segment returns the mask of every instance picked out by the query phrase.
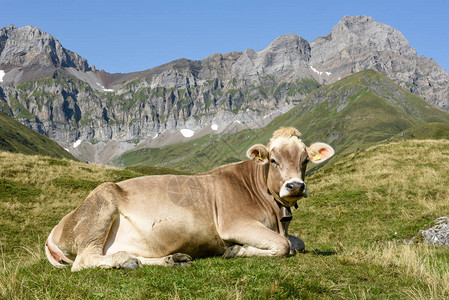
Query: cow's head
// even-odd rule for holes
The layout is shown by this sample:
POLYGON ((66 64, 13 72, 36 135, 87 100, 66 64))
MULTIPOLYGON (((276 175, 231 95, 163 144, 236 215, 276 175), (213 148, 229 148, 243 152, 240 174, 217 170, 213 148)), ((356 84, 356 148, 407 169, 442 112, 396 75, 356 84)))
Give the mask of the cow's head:
POLYGON ((259 144, 254 145, 248 149, 247 156, 257 164, 261 165, 265 165, 265 177, 269 191, 275 198, 279 202, 283 205, 289 207, 294 205, 301 198, 307 196, 307 190, 304 181, 307 162, 320 163, 333 156, 334 152, 332 147, 324 143, 315 143, 308 147, 301 141, 299 131, 294 128, 281 128, 275 132, 267 146, 259 144))

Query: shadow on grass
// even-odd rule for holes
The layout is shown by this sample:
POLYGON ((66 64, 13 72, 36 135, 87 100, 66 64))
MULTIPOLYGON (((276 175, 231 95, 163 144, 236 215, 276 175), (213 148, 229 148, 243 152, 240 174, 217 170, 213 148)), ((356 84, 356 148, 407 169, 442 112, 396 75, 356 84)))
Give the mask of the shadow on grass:
POLYGON ((338 253, 335 251, 326 251, 316 250, 312 250, 310 251, 306 250, 305 253, 309 254, 313 254, 319 256, 330 256, 335 255, 338 253))

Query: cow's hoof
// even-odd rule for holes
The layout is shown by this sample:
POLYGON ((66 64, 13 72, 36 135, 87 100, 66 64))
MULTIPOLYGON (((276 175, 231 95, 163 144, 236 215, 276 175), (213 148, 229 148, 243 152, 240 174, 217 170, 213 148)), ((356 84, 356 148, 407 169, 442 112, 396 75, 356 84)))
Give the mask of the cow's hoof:
POLYGON ((189 255, 182 253, 176 253, 172 255, 174 262, 187 262, 192 261, 192 259, 189 255))
POLYGON ((223 256, 223 258, 229 258, 236 257, 240 250, 242 246, 238 245, 233 245, 229 247, 228 247, 225 252, 223 256))
POLYGON ((176 253, 171 256, 173 262, 173 266, 182 267, 187 267, 191 266, 191 263, 192 259, 189 255, 182 253, 176 253))
POLYGON ((301 253, 305 251, 305 243, 299 238, 295 236, 291 235, 289 235, 288 238, 290 242, 291 246, 290 250, 290 254, 292 254, 301 253))
POLYGON ((129 269, 133 269, 137 268, 141 266, 141 263, 139 259, 135 258, 131 258, 129 259, 120 265, 120 268, 123 269, 127 270, 129 269))

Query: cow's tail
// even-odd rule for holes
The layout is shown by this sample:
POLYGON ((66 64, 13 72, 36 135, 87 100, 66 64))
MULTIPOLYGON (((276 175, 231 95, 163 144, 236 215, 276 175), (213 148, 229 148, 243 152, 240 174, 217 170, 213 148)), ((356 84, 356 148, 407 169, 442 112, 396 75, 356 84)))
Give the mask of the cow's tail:
POLYGON ((53 243, 51 239, 52 235, 51 232, 45 244, 45 250, 46 256, 50 263, 54 266, 58 268, 62 268, 67 266, 67 264, 71 264, 74 262, 73 261, 66 257, 56 244, 53 243))

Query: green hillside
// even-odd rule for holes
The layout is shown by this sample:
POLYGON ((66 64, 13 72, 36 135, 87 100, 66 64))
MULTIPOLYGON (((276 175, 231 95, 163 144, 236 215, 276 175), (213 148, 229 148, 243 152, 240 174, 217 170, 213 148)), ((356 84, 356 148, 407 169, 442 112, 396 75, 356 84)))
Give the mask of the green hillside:
POLYGON ((409 128, 433 122, 449 123, 449 113, 435 107, 418 97, 406 91, 383 75, 373 70, 368 70, 360 72, 329 85, 312 91, 305 100, 301 102, 288 112, 276 118, 265 127, 257 130, 246 130, 230 135, 223 135, 207 136, 184 143, 166 146, 160 149, 138 149, 125 153, 114 162, 118 165, 124 166, 135 165, 157 165, 173 167, 191 172, 204 171, 225 163, 236 161, 243 159, 247 149, 254 143, 266 143, 277 128, 284 126, 294 126, 303 133, 302 138, 308 144, 318 141, 329 143, 336 149, 337 153, 349 152, 375 144, 392 137, 409 128))
POLYGON ((0 150, 5 151, 35 155, 36 154, 60 158, 64 158, 75 159, 70 153, 61 147, 55 142, 44 135, 40 134, 16 121, 12 118, 1 112, 0 113, 0 150))
POLYGON ((155 166, 133 166, 131 167, 127 167, 125 170, 129 171, 143 175, 164 175, 168 174, 179 175, 190 175, 191 173, 186 172, 171 168, 155 166))
POLYGON ((316 139, 330 143, 340 152, 347 150, 353 150, 360 147, 366 147, 399 133, 411 127, 433 122, 449 123, 449 113, 439 109, 413 94, 406 91, 395 84, 384 75, 372 70, 366 70, 358 73, 315 91, 310 94, 307 99, 290 111, 271 122, 266 129, 273 130, 280 126, 292 126, 298 128, 305 133, 304 140, 311 142, 316 139))
POLYGON ((428 124, 412 127, 390 138, 387 142, 392 142, 405 140, 416 139, 422 140, 429 139, 437 140, 441 139, 445 139, 449 140, 449 124, 439 123, 428 123, 428 124))
POLYGON ((116 270, 94 269, 73 273, 68 269, 55 269, 45 258, 44 243, 51 229, 66 214, 72 210, 99 184, 106 181, 118 181, 140 175, 132 171, 45 157, 0 152, 0 249, 0 299, 230 299, 449 299, 449 247, 407 243, 424 226, 441 216, 449 214, 449 191, 446 186, 449 179, 449 140, 412 140, 376 146, 334 159, 333 165, 306 178, 310 195, 299 204, 299 210, 294 210, 290 233, 301 237, 306 245, 307 252, 286 258, 270 257, 227 259, 216 257, 195 260, 190 268, 143 267, 135 270, 116 270))

